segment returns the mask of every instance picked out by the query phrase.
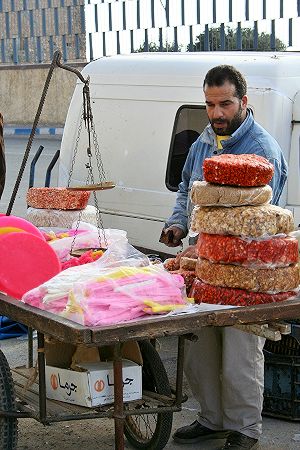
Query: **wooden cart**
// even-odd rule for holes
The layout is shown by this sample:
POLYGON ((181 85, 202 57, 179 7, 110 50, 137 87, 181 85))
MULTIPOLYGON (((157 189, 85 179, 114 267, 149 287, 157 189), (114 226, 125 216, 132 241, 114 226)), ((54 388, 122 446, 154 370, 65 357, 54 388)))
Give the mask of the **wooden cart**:
MULTIPOLYGON (((0 351, 0 447, 12 450, 16 448, 18 418, 33 418, 45 425, 55 422, 107 417, 113 418, 115 425, 115 445, 117 450, 124 449, 124 432, 131 445, 135 448, 160 450, 165 447, 171 432, 173 411, 181 411, 183 374, 184 339, 192 337, 192 333, 204 326, 232 326, 250 324, 263 324, 285 319, 300 318, 300 298, 282 302, 251 307, 243 307, 165 317, 157 316, 144 320, 106 327, 85 327, 45 311, 24 304, 16 300, 0 294, 0 313, 33 329, 37 330, 38 382, 28 387, 28 369, 10 369, 5 356, 0 351), (66 343, 98 347, 112 344, 114 348, 114 404, 91 409, 46 399, 44 336, 51 336, 66 343), (123 404, 123 393, 121 347, 123 343, 133 340, 139 342, 143 358, 143 399, 123 404), (162 362, 149 340, 158 338, 164 336, 178 336, 176 388, 172 394, 162 362), (141 428, 142 421, 136 420, 142 415, 145 420, 150 417, 154 418, 154 428, 147 423, 146 429, 141 428)), ((29 345, 29 366, 33 365, 32 349, 29 345)))

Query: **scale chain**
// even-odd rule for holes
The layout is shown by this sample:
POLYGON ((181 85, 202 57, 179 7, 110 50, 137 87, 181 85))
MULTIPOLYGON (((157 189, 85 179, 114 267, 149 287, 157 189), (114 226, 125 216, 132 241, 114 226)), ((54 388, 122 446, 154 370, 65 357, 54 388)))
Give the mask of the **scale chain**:
MULTIPOLYGON (((95 155, 99 178, 100 183, 107 180, 106 178, 100 152, 99 145, 95 128, 92 112, 89 85, 89 76, 84 84, 83 91, 83 108, 75 142, 68 182, 68 187, 70 186, 75 164, 75 160, 78 152, 79 144, 83 123, 84 122, 88 135, 88 141, 87 152, 88 162, 85 164, 88 171, 88 175, 86 181, 86 186, 90 183, 94 185, 95 181, 93 172, 91 144, 93 144, 95 151, 95 155), (91 133, 92 135, 92 143, 91 140, 91 133)), ((105 234, 104 227, 99 207, 98 199, 95 191, 93 191, 94 202, 96 211, 96 221, 100 248, 102 246, 101 241, 102 243, 101 233, 102 231, 104 242, 107 248, 107 240, 105 234)), ((76 226, 75 233, 71 248, 72 252, 75 242, 77 233, 82 216, 82 212, 78 215, 78 220, 76 226)))
POLYGON ((76 156, 78 152, 79 142, 82 129, 84 116, 84 112, 82 112, 76 138, 75 143, 75 145, 72 158, 70 171, 69 172, 69 176, 67 186, 68 188, 70 185, 74 169, 75 162, 76 156))

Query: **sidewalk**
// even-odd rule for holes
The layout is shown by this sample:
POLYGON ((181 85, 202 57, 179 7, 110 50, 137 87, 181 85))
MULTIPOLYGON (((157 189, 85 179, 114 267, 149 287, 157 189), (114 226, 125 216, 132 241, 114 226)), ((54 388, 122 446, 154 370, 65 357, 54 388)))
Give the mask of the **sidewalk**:
MULTIPOLYGON (((32 129, 32 125, 25 126, 9 124, 4 126, 4 137, 25 137, 30 135, 32 129)), ((36 128, 35 136, 41 136, 45 137, 50 136, 54 136, 61 137, 63 133, 63 127, 59 126, 41 126, 36 128)))

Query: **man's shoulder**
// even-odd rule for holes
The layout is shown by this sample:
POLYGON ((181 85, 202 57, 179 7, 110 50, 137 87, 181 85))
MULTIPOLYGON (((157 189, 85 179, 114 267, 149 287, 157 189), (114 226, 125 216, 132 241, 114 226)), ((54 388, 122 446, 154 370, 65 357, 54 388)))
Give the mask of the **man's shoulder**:
POLYGON ((257 148, 259 147, 264 154, 268 158, 272 158, 270 157, 277 158, 282 152, 280 146, 274 137, 263 127, 257 122, 253 120, 253 125, 249 131, 253 145, 257 148))
POLYGON ((274 137, 260 124, 254 120, 253 122, 253 126, 250 131, 255 135, 257 135, 257 138, 265 139, 268 140, 273 141, 277 143, 277 145, 279 145, 274 137))

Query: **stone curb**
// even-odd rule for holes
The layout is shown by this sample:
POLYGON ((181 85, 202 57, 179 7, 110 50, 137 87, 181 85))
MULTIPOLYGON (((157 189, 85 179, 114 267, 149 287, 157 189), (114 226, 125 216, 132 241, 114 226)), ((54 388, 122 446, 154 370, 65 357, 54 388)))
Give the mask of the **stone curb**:
MULTIPOLYGON (((29 136, 31 132, 32 128, 31 127, 19 126, 4 126, 4 137, 12 136, 16 137, 17 136, 29 136)), ((38 127, 35 132, 35 136, 62 136, 64 128, 62 127, 38 127)))

